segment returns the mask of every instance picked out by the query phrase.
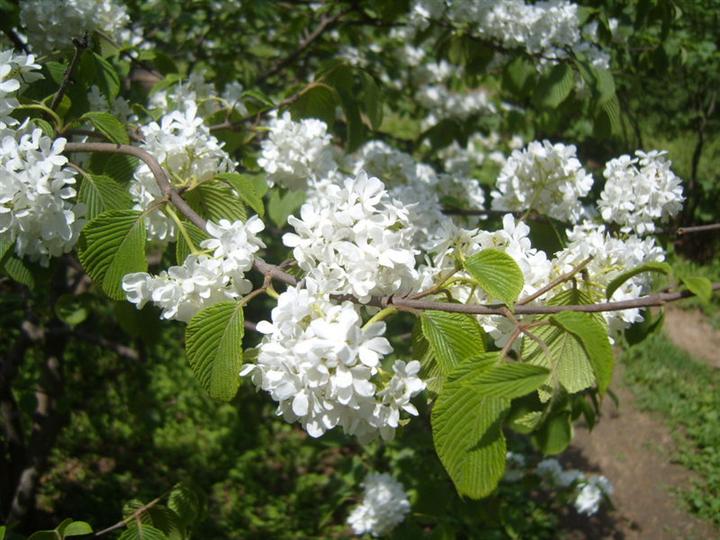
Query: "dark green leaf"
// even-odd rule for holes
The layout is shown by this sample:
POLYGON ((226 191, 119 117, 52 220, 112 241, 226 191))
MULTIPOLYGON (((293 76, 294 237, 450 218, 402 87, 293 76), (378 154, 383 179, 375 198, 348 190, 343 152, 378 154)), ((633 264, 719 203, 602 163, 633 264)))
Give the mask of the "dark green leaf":
POLYGON ((539 83, 536 88, 534 97, 537 104, 543 107, 552 109, 556 108, 569 97, 575 85, 574 73, 571 67, 567 64, 563 63, 558 63, 549 72, 541 77, 539 83))
POLYGON ((112 114, 105 112, 89 112, 83 115, 81 119, 89 122, 112 142, 119 144, 129 144, 129 138, 126 127, 116 118, 112 114))
POLYGON ((236 173, 221 173, 215 177, 227 183, 236 190, 243 202, 249 206, 260 216, 264 216, 264 207, 262 199, 262 194, 259 194, 256 188, 256 182, 251 175, 236 173))
MULTIPOLYGON (((183 224, 188 234, 196 249, 199 249, 200 243, 209 238, 207 232, 201 229, 192 223, 183 220, 183 224)), ((176 243, 176 261, 178 265, 182 265, 186 258, 190 255, 192 251, 183 234, 179 234, 176 243)))
POLYGON ((608 285, 606 289, 606 298, 610 299, 616 290, 627 281, 640 273, 649 272, 661 273, 669 276, 672 272, 672 268, 667 263, 659 262, 648 262, 623 273, 612 280, 608 285))
POLYGON ((293 118, 297 119, 308 118, 316 118, 325 122, 331 130, 335 122, 336 108, 339 103, 339 97, 331 87, 321 83, 313 83, 300 92, 299 96, 295 102, 290 107, 293 118))
POLYGON ((535 443, 545 455, 555 455, 565 451, 572 439, 572 425, 570 412, 562 411, 549 417, 534 436, 533 440, 535 443))
POLYGON ((305 200, 305 192, 301 191, 289 191, 282 195, 277 189, 272 191, 270 197, 267 208, 268 214, 270 218, 277 227, 284 227, 287 222, 288 217, 301 207, 305 200))
POLYGON ((191 191, 186 192, 185 197, 193 209, 207 219, 217 223, 222 219, 226 219, 230 221, 246 221, 247 217, 246 209, 240 196, 234 194, 230 187, 220 182, 202 183, 191 191))
POLYGON ((100 55, 93 52, 92 56, 95 61, 97 77, 96 82, 102 93, 112 102, 117 98, 120 88, 120 82, 118 74, 112 65, 100 55))
POLYGON ((86 205, 87 211, 87 217, 90 221, 100 214, 108 210, 117 210, 128 209, 133 206, 133 202, 128 191, 120 184, 108 176, 100 175, 87 175, 83 177, 79 191, 78 200, 86 205))

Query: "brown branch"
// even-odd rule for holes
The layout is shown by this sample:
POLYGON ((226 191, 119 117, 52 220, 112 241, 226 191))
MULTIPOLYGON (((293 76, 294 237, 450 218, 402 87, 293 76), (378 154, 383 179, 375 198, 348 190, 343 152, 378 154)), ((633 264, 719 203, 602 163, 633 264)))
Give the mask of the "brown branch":
POLYGON ((720 223, 714 223, 716 224, 700 225, 696 226, 682 227, 677 229, 677 235, 680 236, 687 234, 693 233, 704 232, 709 231, 720 230, 720 223))
POLYGON ((524 298, 520 299, 517 303, 517 305, 524 305, 529 303, 566 281, 570 279, 579 272, 583 270, 592 260, 594 256, 590 256, 566 273, 560 276, 534 293, 524 298))
POLYGON ((93 536, 98 537, 118 529, 127 526, 130 521, 139 519, 142 514, 160 502, 165 497, 166 493, 165 493, 139 508, 127 517, 111 526, 99 531, 95 532, 93 536))
POLYGON ((257 77, 255 84, 261 84, 271 77, 275 75, 294 62, 298 57, 330 28, 340 20, 344 16, 349 13, 353 9, 348 9, 331 16, 324 16, 316 28, 300 42, 297 48, 292 51, 289 55, 278 62, 264 73, 257 77))
POLYGON ((64 96, 68 86, 70 85, 75 72, 79 64, 80 59, 83 52, 89 46, 87 32, 81 40, 73 38, 73 43, 75 47, 74 54, 70 64, 65 72, 63 80, 50 105, 50 109, 55 110, 60 104, 64 96))
POLYGON ((20 37, 13 29, 5 27, 2 32, 8 37, 15 47, 19 49, 26 54, 30 53, 28 46, 24 43, 20 37))

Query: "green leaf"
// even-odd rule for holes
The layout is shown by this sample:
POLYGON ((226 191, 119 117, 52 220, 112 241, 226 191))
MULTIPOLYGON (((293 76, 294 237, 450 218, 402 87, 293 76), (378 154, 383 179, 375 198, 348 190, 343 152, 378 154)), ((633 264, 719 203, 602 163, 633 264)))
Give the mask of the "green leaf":
POLYGON ((264 216, 264 207, 262 199, 262 195, 257 192, 255 180, 249 175, 237 173, 221 173, 215 177, 226 182, 237 191, 243 202, 249 206, 260 216, 264 216))
MULTIPOLYGON (((199 248, 201 242, 209 238, 208 233, 192 223, 184 220, 182 222, 191 240, 195 246, 195 248, 199 248)), ((186 258, 193 252, 182 234, 178 234, 176 245, 176 261, 178 265, 182 265, 186 258)))
POLYGON ((125 126, 116 118, 112 114, 105 112, 87 112, 79 119, 90 122, 94 127, 104 135, 112 142, 119 144, 129 144, 129 137, 125 126))
POLYGON ((364 114, 363 116, 367 118, 369 126, 374 130, 378 130, 382 124, 383 114, 383 108, 382 93, 373 76, 364 71, 360 73, 361 86, 360 99, 362 101, 364 114))
POLYGON ((201 184, 194 189, 185 193, 185 198, 194 210, 206 218, 217 223, 220 219, 226 219, 232 222, 237 220, 246 221, 247 217, 246 209, 240 197, 234 194, 232 190, 227 185, 217 182, 201 184))
POLYGON ((559 454, 566 450, 572 439, 572 425, 570 412, 566 411, 562 411, 549 417, 532 438, 535 443, 545 455, 554 455, 559 454))
POLYGON ((78 252, 81 263, 91 277, 110 298, 117 300, 126 299, 121 284, 123 276, 130 273, 147 271, 147 263, 145 252, 146 230, 142 212, 133 210, 110 210, 101 214, 91 221, 82 231, 78 252))
POLYGON ((183 481, 174 486, 169 495, 168 502, 168 507, 175 512, 183 526, 188 527, 200 517, 201 509, 201 498, 197 491, 183 481))
POLYGON ((629 345, 634 345, 639 343, 651 335, 655 334, 662 328, 664 321, 664 312, 661 310, 657 317, 653 317, 652 313, 648 308, 642 311, 643 321, 634 324, 625 330, 625 337, 629 345))
POLYGON ((215 399, 229 401, 235 396, 240 383, 239 371, 242 365, 242 340, 244 332, 243 306, 236 302, 223 302, 204 309, 193 317, 186 329, 186 352, 193 372, 205 390, 215 399))
POLYGON ((695 295, 703 302, 708 303, 711 301, 713 292, 712 283, 708 278, 700 276, 693 276, 689 277, 683 277, 681 279, 686 288, 695 295))
POLYGON ((134 172, 138 165, 139 160, 132 156, 117 154, 109 154, 95 153, 91 155, 88 170, 99 175, 105 175, 122 184, 129 182, 134 177, 134 172))
POLYGON ((484 351, 484 332, 475 318, 465 314, 428 310, 421 315, 421 324, 422 332, 430 345, 441 374, 446 376, 463 361, 484 351))
POLYGON ((339 97, 332 88, 324 84, 315 82, 311 84, 300 92, 297 99, 290 107, 291 112, 294 119, 315 118, 322 120, 327 124, 329 129, 333 127, 336 115, 336 108, 339 103, 339 97))
POLYGON ((133 202, 127 190, 120 184, 108 176, 100 175, 87 175, 83 177, 79 191, 78 200, 86 205, 87 209, 87 217, 90 221, 100 214, 107 210, 117 210, 128 209, 133 206, 133 202))
POLYGON ((120 79, 115 69, 110 63, 97 53, 93 52, 92 57, 95 62, 95 69, 98 77, 95 81, 103 94, 108 98, 109 102, 113 102, 119 94, 120 88, 120 79))
POLYGON ((610 299, 616 290, 627 281, 640 273, 649 272, 661 273, 669 276, 672 272, 672 268, 667 263, 659 262, 648 262, 623 273, 612 280, 608 285, 606 289, 606 298, 610 299))
POLYGON ((301 191, 288 191, 282 196, 278 190, 272 190, 267 208, 269 217, 277 227, 283 227, 287 222, 288 217, 298 210, 305 200, 306 196, 305 192, 301 191))
POLYGON ((6 526, 2 525, 1 527, 0 525, 0 540, 4 540, 5 539, 6 531, 6 526))
POLYGON ((465 262, 465 268, 478 283, 480 287, 486 291, 491 298, 500 300, 507 305, 511 305, 516 301, 524 286, 524 279, 522 271, 512 257, 501 251, 494 249, 485 249, 469 257, 465 262))
POLYGON ((505 363, 483 370, 479 375, 466 379, 466 385, 471 386, 478 392, 487 397, 497 397, 511 399, 526 395, 538 389, 545 382, 550 372, 542 367, 534 365, 517 363, 505 363))
POLYGON ((3 263, 3 269, 8 276, 15 281, 31 289, 35 288, 36 281, 32 271, 28 265, 21 259, 12 254, 7 254, 3 263))
POLYGON ((504 473, 506 462, 506 443, 501 427, 501 421, 510 404, 509 400, 496 397, 489 397, 468 384, 468 380, 497 360, 499 353, 487 353, 486 357, 466 361, 451 373, 433 408, 431 418, 434 443, 438 456, 460 494, 476 499, 489 495, 496 487, 504 473))
POLYGON ((577 337, 582 344, 592 366, 600 394, 604 394, 611 381, 614 362, 614 358, 606 327, 598 322, 591 314, 575 312, 563 312, 551 316, 550 320, 556 325, 577 337))
POLYGON ((569 97, 575 85, 574 73, 571 67, 567 64, 563 63, 558 63, 548 73, 542 76, 536 88, 534 97, 537 104, 543 107, 552 109, 556 108, 569 97))
POLYGON ((118 540, 168 540, 167 536, 160 530, 148 524, 142 524, 138 527, 137 523, 131 523, 120 536, 118 540))
POLYGON ((57 317, 62 321, 72 327, 82 323, 86 320, 90 312, 90 306, 91 296, 86 294, 78 295, 68 294, 64 294, 59 297, 54 306, 54 310, 57 317))
POLYGON ((62 532, 64 537, 79 536, 85 535, 93 533, 92 527, 87 523, 83 521, 74 521, 67 525, 62 532))
POLYGON ((27 540, 58 540, 59 536, 54 530, 45 530, 43 531, 38 531, 29 536, 27 540))

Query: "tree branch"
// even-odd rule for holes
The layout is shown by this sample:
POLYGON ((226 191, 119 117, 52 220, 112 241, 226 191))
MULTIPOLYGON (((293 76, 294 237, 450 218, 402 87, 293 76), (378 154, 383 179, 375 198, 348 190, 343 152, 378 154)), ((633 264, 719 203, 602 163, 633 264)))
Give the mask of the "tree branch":
POLYGON ((83 52, 88 46, 88 37, 86 33, 81 40, 73 38, 73 43, 75 47, 74 54, 70 64, 65 72, 63 80, 50 105, 50 109, 55 110, 60 104, 70 83, 79 64, 80 59, 83 52))
POLYGON ((694 226, 682 227, 677 229, 677 235, 680 236, 687 234, 701 232, 711 231, 716 230, 720 230, 720 223, 711 224, 694 226))

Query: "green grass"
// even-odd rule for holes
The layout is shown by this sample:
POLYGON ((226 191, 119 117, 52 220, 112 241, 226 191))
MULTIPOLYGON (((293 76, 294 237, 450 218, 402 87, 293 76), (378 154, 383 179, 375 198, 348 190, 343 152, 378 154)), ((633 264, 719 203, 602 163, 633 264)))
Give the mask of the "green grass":
POLYGON ((697 479, 690 488, 682 491, 681 496, 693 512, 720 525, 720 370, 710 367, 695 360, 689 355, 676 347, 663 335, 657 335, 623 353, 622 361, 626 366, 626 379, 637 397, 638 406, 642 409, 661 413, 673 431, 677 447, 674 459, 687 468, 697 473, 697 479))

